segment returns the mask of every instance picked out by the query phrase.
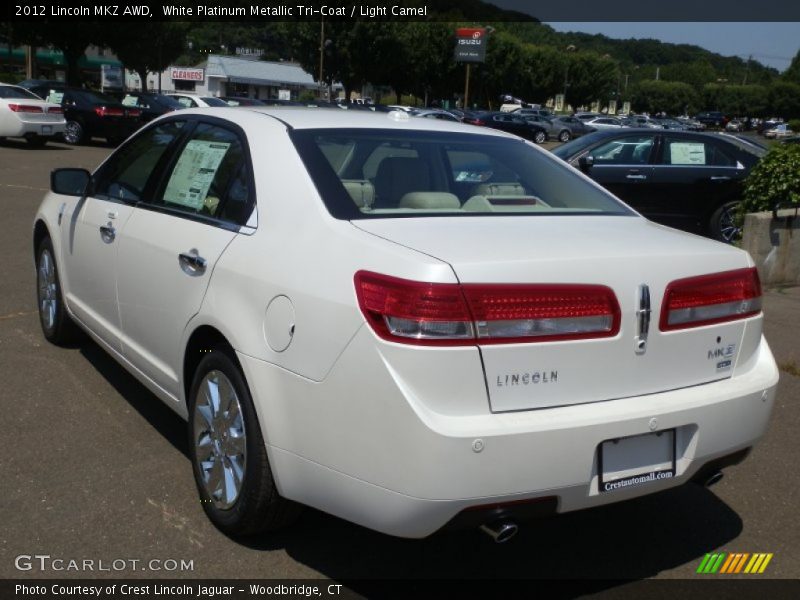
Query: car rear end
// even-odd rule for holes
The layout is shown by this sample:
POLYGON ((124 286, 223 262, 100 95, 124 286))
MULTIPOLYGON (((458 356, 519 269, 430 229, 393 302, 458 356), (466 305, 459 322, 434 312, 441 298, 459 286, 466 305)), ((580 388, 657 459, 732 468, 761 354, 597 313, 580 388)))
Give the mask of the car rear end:
MULTIPOLYGON (((362 322, 322 381, 311 383, 285 369, 267 374, 245 358, 246 375, 257 390, 269 387, 270 376, 278 378, 287 401, 256 397, 256 402, 281 403, 278 421, 267 427, 273 467, 283 495, 395 536, 422 537, 461 519, 487 525, 523 514, 561 513, 611 503, 677 486, 741 459, 766 431, 779 374, 762 332, 761 289, 751 258, 743 251, 647 222, 573 170, 527 144, 516 147, 526 158, 517 162, 511 142, 494 135, 465 135, 405 134, 311 131, 293 133, 295 143, 327 208, 336 220, 350 221, 356 230, 337 239, 337 263, 322 262, 338 309, 350 303, 362 322), (421 156, 447 156, 451 191, 404 192, 394 208, 353 196, 348 163, 336 157, 367 156, 357 148, 361 141, 385 154, 395 135, 397 151, 417 148, 421 156), (499 174, 508 180, 494 185, 490 179, 499 174), (482 154, 495 168, 480 164, 482 154)), ((361 184, 382 190, 381 170, 361 184)))
POLYGON ((1 85, 0 90, 0 135, 11 137, 23 137, 27 139, 33 139, 40 138, 45 140, 63 132, 65 124, 63 109, 60 105, 42 100, 27 90, 13 86, 1 85))

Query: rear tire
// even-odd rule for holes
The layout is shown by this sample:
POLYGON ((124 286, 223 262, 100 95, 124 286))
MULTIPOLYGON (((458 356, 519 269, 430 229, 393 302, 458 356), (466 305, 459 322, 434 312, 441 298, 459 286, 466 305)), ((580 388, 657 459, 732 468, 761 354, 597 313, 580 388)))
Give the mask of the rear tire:
POLYGON ((565 130, 561 132, 560 132, 558 136, 559 142, 560 140, 563 144, 571 139, 571 135, 569 131, 565 130))
POLYGON ((737 215, 737 211, 740 201, 731 201, 719 207, 713 214, 709 223, 709 231, 712 237, 719 241, 731 244, 741 239, 742 231, 741 227, 736 223, 737 215))
POLYGON ((80 122, 71 120, 66 123, 65 129, 62 135, 65 143, 72 145, 79 145, 85 139, 85 132, 83 126, 80 122))
POLYGON ((271 471, 265 445, 250 393, 240 369, 231 357, 229 348, 215 348, 201 360, 195 372, 188 400, 189 420, 189 445, 195 479, 203 508, 212 523, 226 534, 233 536, 247 536, 283 528, 295 521, 301 510, 301 506, 280 496, 271 471))
POLYGON ((37 304, 41 327, 45 338, 50 342, 57 345, 67 345, 77 340, 79 335, 79 330, 67 312, 64 304, 55 256, 51 239, 47 237, 40 242, 36 255, 37 277, 37 304))

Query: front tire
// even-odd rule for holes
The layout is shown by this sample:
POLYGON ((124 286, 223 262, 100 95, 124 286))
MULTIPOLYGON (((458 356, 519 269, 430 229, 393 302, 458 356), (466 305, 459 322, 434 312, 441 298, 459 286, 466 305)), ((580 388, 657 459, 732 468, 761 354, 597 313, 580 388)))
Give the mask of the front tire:
POLYGON ((64 304, 55 256, 51 239, 47 237, 40 242, 36 255, 37 275, 37 303, 41 327, 45 338, 50 342, 57 345, 66 345, 75 341, 78 335, 78 329, 67 312, 64 304))
POLYGON ((571 139, 571 135, 569 131, 565 130, 561 132, 560 132, 558 136, 559 142, 560 140, 563 144, 571 139))
POLYGON ((541 131, 540 131, 535 134, 534 138, 534 142, 538 144, 542 144, 546 141, 547 137, 545 132, 541 131))
POLYGON ((709 230, 712 237, 719 241, 731 244, 739 240, 742 234, 742 229, 737 223, 737 211, 740 201, 732 201, 724 204, 717 209, 713 214, 709 223, 709 230))
POLYGON ((231 349, 215 348, 203 358, 195 372, 188 401, 190 448, 194 474, 203 509, 215 526, 228 535, 245 536, 279 529, 287 526, 295 520, 300 510, 300 506, 280 496, 272 475, 262 434, 248 387, 238 366, 231 357, 231 349))

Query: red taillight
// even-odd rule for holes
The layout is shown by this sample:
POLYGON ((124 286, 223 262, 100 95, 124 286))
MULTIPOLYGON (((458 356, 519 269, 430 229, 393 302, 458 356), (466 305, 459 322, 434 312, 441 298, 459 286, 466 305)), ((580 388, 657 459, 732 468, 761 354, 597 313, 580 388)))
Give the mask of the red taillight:
POLYGON ((594 285, 566 284, 525 285, 421 283, 363 271, 355 275, 356 291, 360 308, 379 337, 396 342, 429 345, 462 345, 529 342, 589 338, 612 337, 619 331, 620 311, 615 295, 609 287, 594 285))
POLYGON ((9 104, 8 106, 10 110, 14 112, 29 113, 43 113, 43 110, 41 106, 35 105, 13 104, 9 104))
POLYGON ((124 116, 124 110, 120 108, 102 106, 95 108, 95 113, 100 117, 112 116, 113 117, 124 116))
POLYGON ((463 294, 458 284, 437 284, 416 282, 363 271, 359 271, 355 276, 356 291, 360 308, 370 324, 379 336, 388 340, 429 345, 452 345, 474 340, 473 327, 463 294))
POLYGON ((484 121, 479 119, 476 119, 470 122, 475 125, 481 126, 485 125, 485 123, 484 121))
POLYGON ((660 326, 661 331, 676 330, 741 319, 758 314, 761 310, 761 287, 756 268, 746 268, 731 271, 682 279, 674 281, 667 286, 661 311, 660 326))
POLYGON ((62 107, 60 106, 48 106, 47 108, 47 112, 53 114, 63 114, 64 112, 62 107))
POLYGON ((477 337, 480 343, 503 343, 611 337, 618 333, 620 322, 620 310, 616 297, 610 288, 598 285, 569 284, 484 285, 464 284, 463 288, 475 325, 477 337))

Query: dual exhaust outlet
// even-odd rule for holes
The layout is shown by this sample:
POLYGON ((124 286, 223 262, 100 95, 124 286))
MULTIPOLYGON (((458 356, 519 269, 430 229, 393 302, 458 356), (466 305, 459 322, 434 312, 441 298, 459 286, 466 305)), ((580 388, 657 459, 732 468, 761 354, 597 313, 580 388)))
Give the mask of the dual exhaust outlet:
POLYGON ((487 524, 481 525, 479 529, 488 535, 496 543, 501 544, 506 542, 513 538, 518 533, 518 525, 512 521, 506 520, 499 520, 487 524))

